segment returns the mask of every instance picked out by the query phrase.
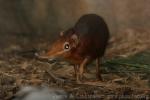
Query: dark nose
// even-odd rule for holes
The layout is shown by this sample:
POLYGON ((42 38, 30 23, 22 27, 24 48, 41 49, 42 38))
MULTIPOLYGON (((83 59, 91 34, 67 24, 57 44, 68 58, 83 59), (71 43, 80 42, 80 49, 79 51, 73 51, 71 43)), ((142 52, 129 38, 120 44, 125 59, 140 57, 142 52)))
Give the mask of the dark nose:
POLYGON ((51 63, 51 64, 56 62, 56 59, 51 58, 47 60, 49 61, 47 62, 51 63))

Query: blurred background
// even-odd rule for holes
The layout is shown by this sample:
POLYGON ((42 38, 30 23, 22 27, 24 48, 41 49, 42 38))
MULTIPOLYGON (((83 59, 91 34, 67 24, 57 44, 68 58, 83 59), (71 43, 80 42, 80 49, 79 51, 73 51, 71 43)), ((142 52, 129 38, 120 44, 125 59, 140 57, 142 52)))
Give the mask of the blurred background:
POLYGON ((1 49, 7 47, 11 42, 11 47, 9 48, 19 48, 17 47, 12 47, 12 44, 16 44, 20 46, 24 46, 23 48, 31 47, 32 48, 37 48, 37 43, 39 43, 44 42, 40 40, 45 40, 48 42, 50 42, 55 39, 60 31, 68 29, 68 28, 73 26, 79 17, 80 17, 84 14, 91 13, 95 13, 103 17, 107 23, 109 27, 111 34, 114 34, 124 32, 129 29, 135 30, 146 31, 149 29, 150 25, 150 20, 149 22, 150 14, 150 7, 149 5, 150 1, 148 0, 126 0, 122 1, 118 0, 83 0, 73 0, 75 1, 69 0, 12 0, 0 0, 0 45, 1 49), (31 44, 31 41, 33 45, 28 45, 29 43, 31 44))

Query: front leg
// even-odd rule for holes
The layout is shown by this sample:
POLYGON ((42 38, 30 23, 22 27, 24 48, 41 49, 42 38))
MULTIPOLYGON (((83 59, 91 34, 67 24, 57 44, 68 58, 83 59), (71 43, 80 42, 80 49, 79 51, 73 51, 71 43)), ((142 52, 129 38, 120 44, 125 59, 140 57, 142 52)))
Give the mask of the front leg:
POLYGON ((86 58, 85 58, 81 64, 80 63, 79 69, 77 73, 77 81, 76 79, 77 83, 81 83, 81 82, 83 79, 83 74, 85 66, 86 66, 90 59, 88 57, 86 58))
POLYGON ((77 74, 79 69, 79 65, 74 65, 74 74, 75 78, 77 78, 77 74))

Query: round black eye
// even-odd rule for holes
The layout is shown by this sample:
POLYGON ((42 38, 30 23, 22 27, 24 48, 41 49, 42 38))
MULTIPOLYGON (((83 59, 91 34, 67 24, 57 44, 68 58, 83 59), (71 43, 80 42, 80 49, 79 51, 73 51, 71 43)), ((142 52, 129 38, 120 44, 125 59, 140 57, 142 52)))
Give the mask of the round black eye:
POLYGON ((69 44, 65 44, 64 47, 64 49, 69 49, 70 48, 69 44))
POLYGON ((69 51, 70 50, 70 46, 69 42, 65 42, 63 47, 65 51, 69 51))

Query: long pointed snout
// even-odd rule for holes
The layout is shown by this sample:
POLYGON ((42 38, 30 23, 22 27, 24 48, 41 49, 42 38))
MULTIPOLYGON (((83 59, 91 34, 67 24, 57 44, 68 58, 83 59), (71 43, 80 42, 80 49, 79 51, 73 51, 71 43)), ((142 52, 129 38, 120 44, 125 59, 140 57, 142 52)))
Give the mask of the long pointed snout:
POLYGON ((56 59, 51 57, 50 59, 48 56, 44 55, 40 55, 37 53, 35 53, 35 57, 39 60, 41 61, 45 61, 51 63, 57 62, 56 61, 56 59))

